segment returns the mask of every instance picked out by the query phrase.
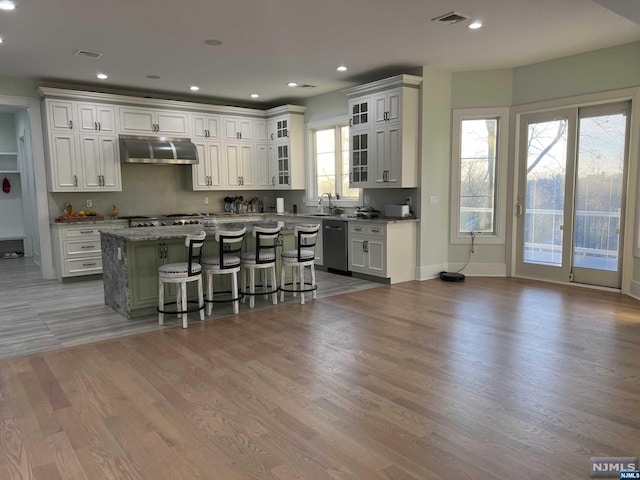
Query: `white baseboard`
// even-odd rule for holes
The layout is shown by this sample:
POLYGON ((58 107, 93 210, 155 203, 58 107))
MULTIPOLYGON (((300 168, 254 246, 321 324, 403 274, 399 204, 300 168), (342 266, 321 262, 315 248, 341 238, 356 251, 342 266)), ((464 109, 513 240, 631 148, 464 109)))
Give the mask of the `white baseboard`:
POLYGON ((446 271, 448 267, 447 264, 440 264, 438 265, 420 266, 416 268, 416 280, 422 281, 430 279, 437 278, 442 271, 446 271))
MULTIPOLYGON (((507 269, 506 264, 488 263, 470 263, 460 272, 468 276, 507 277, 507 269)), ((465 264, 449 264, 448 269, 450 271, 456 272, 462 268, 465 264)))
POLYGON ((640 300, 640 282, 633 280, 632 280, 630 284, 630 288, 628 294, 630 296, 638 300, 640 300))

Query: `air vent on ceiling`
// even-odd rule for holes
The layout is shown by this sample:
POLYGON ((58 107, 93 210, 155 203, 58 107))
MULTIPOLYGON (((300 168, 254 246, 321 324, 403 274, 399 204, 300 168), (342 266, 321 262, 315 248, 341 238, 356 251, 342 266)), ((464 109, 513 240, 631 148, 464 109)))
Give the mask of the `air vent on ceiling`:
POLYGON ((305 84, 301 84, 297 86, 299 87, 297 88, 313 88, 317 87, 315 85, 305 84))
POLYGON ((86 50, 79 50, 74 53, 75 56, 83 56, 88 57, 93 59, 97 59, 101 57, 103 53, 86 50))
POLYGON ((431 19, 433 21, 441 23, 445 23, 451 25, 468 19, 469 17, 454 11, 431 19))

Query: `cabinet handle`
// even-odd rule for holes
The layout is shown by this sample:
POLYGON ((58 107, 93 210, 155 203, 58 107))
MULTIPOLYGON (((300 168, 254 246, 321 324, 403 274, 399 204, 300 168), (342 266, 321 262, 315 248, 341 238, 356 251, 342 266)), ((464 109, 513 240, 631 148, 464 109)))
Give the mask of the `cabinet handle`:
POLYGON ((95 248, 95 245, 92 245, 88 246, 81 246, 81 249, 91 249, 95 248))
POLYGON ((96 131, 98 130, 98 126, 97 122, 94 122, 94 130, 96 131))
POLYGON ((81 234, 90 234, 94 233, 94 230, 83 230, 85 231, 80 231, 81 234))
POLYGON ((275 176, 272 176, 272 185, 275 185, 275 176))
POLYGON ((275 134, 271 133, 271 140, 274 140, 274 135, 275 134))
POLYGON ((78 185, 77 175, 74 175, 74 187, 77 187, 78 185))
POLYGON ((101 122, 98 122, 98 131, 101 131, 101 122))
POLYGON ((102 177, 102 186, 105 186, 106 184, 104 175, 100 176, 102 177))
POLYGON ((69 127, 72 131, 73 127, 73 122, 71 119, 69 122, 69 127))
POLYGON ((365 240, 363 242, 363 252, 368 252, 368 242, 369 241, 365 240))
POLYGON ((83 263, 83 266, 87 267, 90 266, 96 266, 96 265, 95 261, 94 263, 83 263))
POLYGON ((349 122, 349 127, 352 127, 352 120, 350 117, 349 122))

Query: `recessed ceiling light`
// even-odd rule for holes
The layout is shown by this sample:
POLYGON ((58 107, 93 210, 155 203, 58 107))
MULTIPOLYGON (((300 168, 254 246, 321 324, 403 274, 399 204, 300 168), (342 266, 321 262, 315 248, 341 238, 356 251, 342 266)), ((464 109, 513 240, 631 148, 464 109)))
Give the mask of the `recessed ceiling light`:
POLYGON ((108 75, 107 75, 103 73, 98 73, 97 76, 97 78, 103 80, 108 78, 108 75))
POLYGON ((208 39, 204 41, 205 44, 211 46, 218 46, 222 45, 223 42, 219 40, 213 39, 208 39))
POLYGON ((295 82, 289 82, 287 85, 290 87, 296 87, 299 85, 295 82))
POLYGON ((160 79, 160 76, 156 75, 147 75, 146 78, 151 79, 160 79))
POLYGON ((341 65, 337 67, 337 71, 342 72, 346 71, 348 70, 347 66, 343 65, 341 65))
POLYGON ((191 87, 190 85, 190 90, 193 91, 197 91, 201 88, 200 87, 193 85, 191 87))
POLYGON ((261 96, 258 94, 254 93, 250 95, 252 99, 253 98, 258 98, 261 96))
POLYGON ((15 3, 11 1, 7 0, 1 0, 0 3, 0 10, 4 10, 8 11, 16 9, 15 8, 15 3))
POLYGON ((478 29, 482 27, 482 23, 477 21, 472 23, 467 27, 470 29, 478 29))
POLYGON ((3 42, 3 40, 1 37, 0 39, 0 44, 4 43, 3 42))

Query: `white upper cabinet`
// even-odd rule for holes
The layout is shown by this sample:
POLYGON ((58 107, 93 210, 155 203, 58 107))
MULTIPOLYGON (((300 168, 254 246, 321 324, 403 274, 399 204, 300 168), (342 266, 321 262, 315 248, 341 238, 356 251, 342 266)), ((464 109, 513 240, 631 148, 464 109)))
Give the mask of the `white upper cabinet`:
POLYGON ((365 129, 370 127, 372 123, 372 114, 371 97, 366 95, 367 96, 358 96, 357 98, 349 99, 348 105, 349 111, 349 125, 351 129, 365 129))
POLYGON ((267 143, 269 139, 268 131, 267 120, 258 119, 260 120, 255 120, 256 142, 259 143, 267 143))
POLYGON ((70 101, 51 100, 47 102, 47 124, 49 131, 73 131, 75 126, 74 123, 74 102, 70 101))
POLYGON ((220 116, 216 115, 207 115, 191 114, 192 138, 208 139, 206 140, 219 141, 220 139, 220 116))
POLYGON ((192 166, 192 180, 193 190, 214 190, 223 188, 222 159, 222 149, 220 144, 215 142, 208 142, 198 141, 194 142, 198 152, 199 163, 192 166))
POLYGON ((254 120, 250 118, 238 117, 228 117, 224 116, 224 140, 227 141, 253 142, 254 138, 254 120))
POLYGON ((76 117, 78 120, 78 131, 82 133, 95 133, 116 134, 115 109, 113 106, 107 105, 84 103, 76 103, 76 117))
POLYGON ((78 167, 76 137, 73 133, 51 132, 49 135, 49 141, 45 148, 47 149, 49 158, 49 178, 50 182, 49 187, 49 191, 77 191, 81 188, 80 183, 81 179, 78 167))
POLYGON ((116 136, 96 135, 80 135, 79 140, 80 152, 80 156, 82 160, 82 184, 81 186, 83 191, 121 191, 121 178, 120 163, 118 155, 118 140, 116 136))
POLYGON ((256 163, 254 157, 254 150, 253 145, 237 144, 225 144, 225 178, 224 187, 237 189, 250 188, 252 189, 256 187, 256 163))
POLYGON ((53 192, 72 191, 122 191, 118 140, 116 135, 115 106, 85 102, 53 100, 45 99, 46 123, 49 133, 46 148, 49 158, 49 190, 53 192))
POLYGON ((305 152, 304 107, 287 105, 266 110, 199 104, 41 87, 47 141, 46 146, 49 163, 49 188, 51 192, 76 191, 120 191, 122 186, 118 135, 184 137, 192 139, 198 151, 199 163, 191 168, 193 190, 206 190, 305 189, 305 152))
POLYGON ((407 75, 401 75, 351 88, 345 91, 349 99, 349 107, 351 131, 350 160, 350 186, 355 187, 378 187, 411 188, 418 186, 418 156, 419 118, 420 106, 419 102, 421 78, 407 75))
POLYGON ((188 124, 188 112, 132 107, 119 107, 120 125, 120 132, 125 134, 136 135, 149 135, 160 134, 172 136, 187 136, 189 131, 188 124))
POLYGON ((268 119, 268 126, 269 148, 268 152, 269 162, 269 174, 268 178, 269 188, 276 189, 305 189, 304 128, 304 108, 292 106, 285 106, 272 109, 266 113, 273 116, 268 119))
POLYGON ((401 111, 403 91, 402 88, 396 88, 386 92, 377 94, 372 97, 372 102, 374 109, 374 119, 375 123, 398 122, 401 120, 401 111))

